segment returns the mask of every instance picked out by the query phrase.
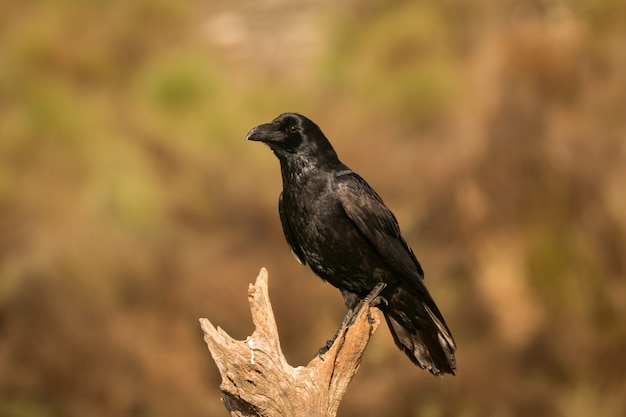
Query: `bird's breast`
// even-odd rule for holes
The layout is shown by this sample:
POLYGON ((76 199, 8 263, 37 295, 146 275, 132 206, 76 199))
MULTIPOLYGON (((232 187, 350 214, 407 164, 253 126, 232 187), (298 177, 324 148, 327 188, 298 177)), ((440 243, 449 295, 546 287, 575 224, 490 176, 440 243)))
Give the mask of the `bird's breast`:
POLYGON ((301 187, 294 193, 289 193, 286 188, 283 192, 283 203, 288 214, 290 226, 297 244, 301 249, 306 261, 316 274, 336 287, 357 293, 368 292, 380 278, 380 271, 385 268, 383 261, 345 212, 331 184, 316 183, 301 187))

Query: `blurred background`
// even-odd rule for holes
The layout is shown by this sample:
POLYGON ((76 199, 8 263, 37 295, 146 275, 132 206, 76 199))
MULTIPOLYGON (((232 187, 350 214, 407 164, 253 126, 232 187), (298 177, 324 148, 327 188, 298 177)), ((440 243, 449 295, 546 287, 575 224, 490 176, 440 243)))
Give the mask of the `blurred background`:
POLYGON ((283 238, 276 205, 281 186, 278 161, 264 145, 244 141, 248 129, 285 111, 299 111, 320 124, 344 162, 367 179, 397 216, 405 236, 425 268, 427 284, 449 323, 458 344, 458 376, 436 378, 410 364, 381 325, 340 408, 340 416, 517 416, 626 416, 626 191, 626 3, 621 0, 475 0, 411 1, 215 0, 5 1, 0 1, 0 417, 115 416, 228 416, 220 400, 219 375, 202 339, 198 318, 204 316, 241 340, 253 331, 245 292, 262 265, 269 269, 271 296, 287 358, 293 366, 306 364, 336 329, 346 311, 339 292, 295 262, 283 238))

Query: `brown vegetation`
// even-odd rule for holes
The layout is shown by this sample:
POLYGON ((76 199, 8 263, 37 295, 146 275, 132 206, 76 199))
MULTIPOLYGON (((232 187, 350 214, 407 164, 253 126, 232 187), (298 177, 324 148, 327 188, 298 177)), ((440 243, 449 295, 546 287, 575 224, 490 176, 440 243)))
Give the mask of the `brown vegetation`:
POLYGON ((297 1, 184 2, 115 0, 106 2, 1 2, 0 11, 0 416, 227 416, 219 398, 219 375, 204 345, 196 320, 204 316, 241 339, 251 332, 248 307, 241 295, 261 265, 272 270, 271 296, 288 363, 306 364, 335 330, 345 312, 339 293, 292 260, 276 215, 280 178, 276 160, 258 145, 244 142, 247 129, 284 111, 300 111, 321 125, 345 162, 372 183, 398 217, 404 234, 425 268, 428 284, 458 342, 458 376, 436 379, 409 364, 385 331, 375 333, 339 411, 339 416, 623 416, 626 409, 626 321, 626 192, 626 11, 623 1, 357 1, 344 3, 297 1))

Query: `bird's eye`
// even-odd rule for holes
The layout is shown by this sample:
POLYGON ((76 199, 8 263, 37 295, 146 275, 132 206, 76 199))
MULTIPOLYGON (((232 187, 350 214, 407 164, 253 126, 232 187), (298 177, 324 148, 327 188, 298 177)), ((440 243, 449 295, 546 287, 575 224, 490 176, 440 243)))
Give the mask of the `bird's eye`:
POLYGON ((288 132, 291 133, 296 133, 298 130, 298 126, 296 125, 292 125, 288 127, 288 132))

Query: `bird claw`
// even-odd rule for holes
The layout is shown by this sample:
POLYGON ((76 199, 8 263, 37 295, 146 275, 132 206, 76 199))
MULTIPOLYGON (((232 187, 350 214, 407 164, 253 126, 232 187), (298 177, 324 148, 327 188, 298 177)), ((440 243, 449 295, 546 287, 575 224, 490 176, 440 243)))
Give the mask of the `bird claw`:
MULTIPOLYGON (((317 355, 324 361, 324 356, 330 349, 343 328, 349 328, 355 321, 357 313, 363 305, 368 305, 371 307, 376 307, 382 304, 388 305, 387 299, 379 295, 386 286, 386 284, 381 282, 375 286, 373 290, 364 298, 362 299, 357 307, 353 309, 349 309, 339 328, 332 339, 327 340, 325 345, 318 350, 317 355)), ((375 320, 368 311, 367 316, 369 325, 373 325, 375 320)))
POLYGON ((334 339, 329 339, 331 340, 327 340, 325 345, 318 350, 317 355, 323 360, 326 353, 327 353, 334 342, 334 339))

